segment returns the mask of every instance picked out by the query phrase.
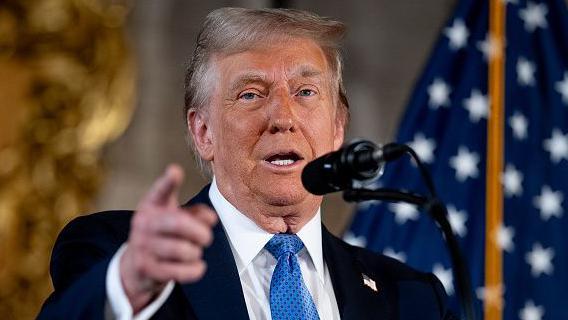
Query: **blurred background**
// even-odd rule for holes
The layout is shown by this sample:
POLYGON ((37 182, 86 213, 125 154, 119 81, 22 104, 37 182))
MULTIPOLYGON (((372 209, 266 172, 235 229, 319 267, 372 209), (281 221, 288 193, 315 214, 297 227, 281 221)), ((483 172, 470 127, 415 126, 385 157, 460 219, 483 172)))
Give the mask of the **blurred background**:
MULTIPOLYGON (((187 200, 207 183, 197 170, 187 143, 183 113, 183 82, 184 64, 192 52, 199 27, 207 13, 216 8, 226 6, 258 7, 285 6, 313 11, 345 22, 349 29, 344 48, 345 60, 345 79, 352 116, 347 138, 365 137, 381 144, 392 140, 409 97, 433 47, 456 4, 456 0, 360 0, 356 1, 326 0, 281 1, 253 0, 230 1, 144 0, 0 0, 0 315, 5 319, 30 319, 36 315, 42 302, 52 290, 48 274, 49 255, 58 232, 69 220, 78 215, 109 209, 132 209, 151 183, 169 163, 179 163, 186 169, 186 179, 180 201, 187 200)), ((324 221, 333 233, 342 234, 350 220, 353 209, 336 196, 330 196, 324 207, 324 221)))

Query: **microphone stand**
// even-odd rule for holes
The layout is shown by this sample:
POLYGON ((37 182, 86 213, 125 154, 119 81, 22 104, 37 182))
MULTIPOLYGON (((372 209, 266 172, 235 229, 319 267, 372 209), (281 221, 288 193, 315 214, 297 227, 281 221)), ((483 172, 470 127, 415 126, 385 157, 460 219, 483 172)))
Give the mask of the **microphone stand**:
POLYGON ((429 173, 415 152, 409 147, 405 145, 397 145, 411 155, 416 162, 422 177, 425 181, 430 193, 429 198, 418 194, 389 189, 381 188, 374 190, 361 188, 344 190, 343 195, 344 200, 348 202, 357 202, 369 200, 380 200, 392 202, 404 202, 413 204, 418 206, 425 210, 432 217, 439 227, 445 239, 452 263, 454 276, 456 280, 457 291, 460 302, 461 312, 466 320, 476 320, 473 304, 473 296, 468 268, 462 255, 455 235, 447 218, 447 210, 443 202, 437 197, 432 179, 429 173))

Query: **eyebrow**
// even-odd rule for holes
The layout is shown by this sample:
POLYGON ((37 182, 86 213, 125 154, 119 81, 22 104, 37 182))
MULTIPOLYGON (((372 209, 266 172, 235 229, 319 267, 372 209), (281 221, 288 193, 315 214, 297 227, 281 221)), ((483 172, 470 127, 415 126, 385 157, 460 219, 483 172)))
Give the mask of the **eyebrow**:
POLYGON ((295 75, 299 74, 302 78, 312 78, 320 76, 323 72, 320 70, 316 69, 309 65, 301 65, 300 67, 295 70, 291 75, 295 75))
POLYGON ((261 73, 255 72, 249 72, 242 75, 241 75, 234 81, 233 82, 231 86, 231 91, 233 91, 237 90, 246 85, 252 83, 267 83, 268 81, 265 75, 261 73))
MULTIPOLYGON (((264 73, 257 72, 251 71, 252 72, 247 72, 241 75, 234 81, 230 87, 232 92, 238 90, 244 86, 248 84, 255 83, 267 84, 269 81, 264 73)), ((291 78, 297 77, 298 75, 302 78, 316 78, 322 75, 323 72, 309 65, 301 65, 291 72, 291 78)))

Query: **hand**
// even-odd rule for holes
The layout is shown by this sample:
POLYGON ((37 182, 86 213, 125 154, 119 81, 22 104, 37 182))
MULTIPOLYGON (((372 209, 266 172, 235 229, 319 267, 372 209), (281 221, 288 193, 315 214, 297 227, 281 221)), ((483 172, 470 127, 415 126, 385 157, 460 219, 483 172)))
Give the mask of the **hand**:
POLYGON ((187 208, 179 208, 177 201, 177 194, 183 179, 183 171, 178 165, 170 165, 162 176, 156 180, 148 193, 142 198, 132 219, 127 248, 121 258, 120 263, 120 277, 127 296, 135 314, 146 306, 164 288, 168 281, 173 280, 179 282, 195 282, 202 277, 206 269, 206 265, 202 258, 203 249, 213 241, 212 228, 217 222, 217 216, 215 212, 205 205, 198 205, 187 208))

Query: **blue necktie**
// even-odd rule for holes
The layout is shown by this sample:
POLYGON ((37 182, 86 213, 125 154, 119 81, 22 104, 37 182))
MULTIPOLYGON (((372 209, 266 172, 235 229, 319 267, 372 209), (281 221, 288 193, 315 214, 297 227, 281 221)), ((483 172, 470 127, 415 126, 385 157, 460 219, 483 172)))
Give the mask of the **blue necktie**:
POLYGON ((301 240, 294 234, 275 234, 265 247, 278 261, 271 279, 270 288, 270 304, 272 319, 275 320, 306 319, 310 320, 315 319, 320 319, 314 302, 303 281, 301 270, 296 255, 304 246, 301 240))

